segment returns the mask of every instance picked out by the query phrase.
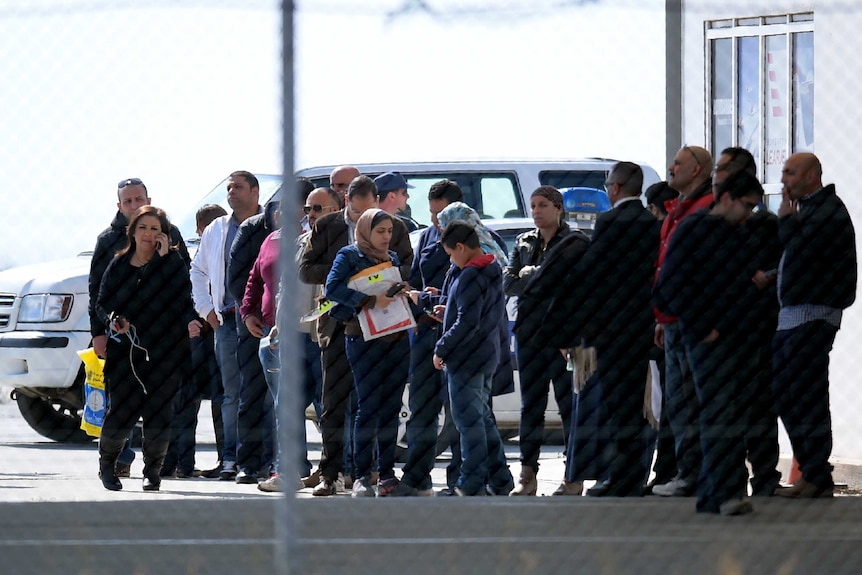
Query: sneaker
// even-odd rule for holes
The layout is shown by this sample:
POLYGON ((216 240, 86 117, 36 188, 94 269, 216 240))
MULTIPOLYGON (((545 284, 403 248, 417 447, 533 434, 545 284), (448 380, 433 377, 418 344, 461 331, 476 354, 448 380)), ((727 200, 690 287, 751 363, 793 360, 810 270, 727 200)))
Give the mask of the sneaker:
POLYGON ((258 478, 256 473, 241 470, 240 472, 236 474, 235 480, 237 484, 258 484, 258 478))
POLYGON ((378 479, 377 486, 377 495, 380 497, 386 497, 391 495, 400 484, 399 480, 395 477, 384 479, 378 479))
POLYGON ((217 466, 211 469, 201 471, 200 476, 206 478, 212 479, 221 477, 219 476, 223 468, 222 463, 218 462, 217 466))
POLYGON ((370 478, 361 478, 353 481, 352 493, 352 497, 356 498, 361 497, 375 497, 376 495, 373 486, 370 485, 370 478))
POLYGON ((219 474, 219 479, 223 481, 231 481, 235 480, 237 474, 236 463, 234 462, 223 462, 222 469, 219 474))
POLYGON ((501 488, 496 488, 488 484, 485 487, 486 494, 489 496, 507 496, 513 491, 515 487, 514 482, 506 485, 501 488))
POLYGON ((677 477, 667 483, 653 486, 652 493, 659 496, 666 497, 691 497, 694 493, 695 487, 694 482, 688 481, 678 477, 677 477))
POLYGON ((447 487, 442 489, 435 494, 436 497, 450 497, 457 496, 453 488, 451 488, 447 487))
POLYGON ((434 496, 434 492, 433 489, 420 489, 412 487, 403 482, 399 482, 395 488, 388 496, 393 497, 409 497, 422 496, 427 497, 434 496))
POLYGON ((268 479, 259 483, 257 487, 260 491, 267 492, 280 492, 284 491, 282 483, 278 474, 274 474, 268 479))
POLYGON ((727 501, 726 501, 719 506, 719 511, 722 516, 735 516, 753 513, 753 507, 748 499, 732 499, 727 501))
POLYGON ((456 496, 462 497, 483 496, 487 496, 488 494, 485 488, 480 489, 477 493, 469 493, 463 489, 457 486, 453 489, 456 496))
POLYGON ((347 486, 346 478, 344 476, 340 471, 334 483, 335 487, 337 493, 345 493, 348 489, 352 489, 353 483, 351 479, 350 486, 347 486))
POLYGON ((334 480, 323 478, 322 482, 313 490, 312 495, 319 497, 334 496, 337 492, 336 484, 338 480, 334 480))

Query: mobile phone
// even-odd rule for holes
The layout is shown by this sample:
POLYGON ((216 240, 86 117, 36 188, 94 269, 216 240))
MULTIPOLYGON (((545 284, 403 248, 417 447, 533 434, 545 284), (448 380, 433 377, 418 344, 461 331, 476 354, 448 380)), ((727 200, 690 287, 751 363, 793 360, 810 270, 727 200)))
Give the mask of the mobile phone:
POLYGON ((400 282, 391 286, 386 292, 386 297, 393 297, 402 291, 406 287, 406 283, 400 282))

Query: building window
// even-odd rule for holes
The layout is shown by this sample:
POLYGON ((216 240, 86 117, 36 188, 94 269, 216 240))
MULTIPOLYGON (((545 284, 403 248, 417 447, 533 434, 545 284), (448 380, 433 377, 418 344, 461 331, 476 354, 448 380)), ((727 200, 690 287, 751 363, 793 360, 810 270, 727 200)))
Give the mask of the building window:
POLYGON ((751 151, 758 164, 758 177, 766 184, 780 184, 782 164, 792 152, 814 150, 814 56, 813 13, 706 22, 708 88, 706 124, 714 154, 729 146, 741 146, 751 151))

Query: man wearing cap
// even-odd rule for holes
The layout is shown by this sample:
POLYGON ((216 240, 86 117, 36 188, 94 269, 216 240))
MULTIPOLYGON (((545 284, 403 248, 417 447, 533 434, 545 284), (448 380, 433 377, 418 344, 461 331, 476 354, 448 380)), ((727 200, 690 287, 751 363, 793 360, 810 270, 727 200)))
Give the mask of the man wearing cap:
POLYGON ((419 224, 406 213, 408 208, 407 201, 409 197, 408 188, 413 188, 399 172, 387 172, 377 177, 374 181, 378 191, 378 207, 391 215, 396 216, 404 223, 410 233, 420 228, 419 224))

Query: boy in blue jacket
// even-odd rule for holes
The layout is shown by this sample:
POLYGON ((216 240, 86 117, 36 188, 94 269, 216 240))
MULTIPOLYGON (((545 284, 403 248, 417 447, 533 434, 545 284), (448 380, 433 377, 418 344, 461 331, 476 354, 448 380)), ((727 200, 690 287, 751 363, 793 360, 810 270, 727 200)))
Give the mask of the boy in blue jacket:
MULTIPOLYGON (((504 320, 505 301, 502 288, 502 269, 493 256, 484 254, 472 225, 454 220, 443 232, 440 240, 451 261, 461 271, 451 285, 445 308, 443 334, 436 344, 433 360, 436 369, 446 369, 453 420, 461 436, 462 463, 460 476, 455 487, 456 494, 463 496, 486 495, 507 495, 515 485, 506 462, 503 446, 489 403, 493 375, 500 359, 499 323, 504 320)), ((434 311, 443 311, 443 306, 437 306, 434 311)))

